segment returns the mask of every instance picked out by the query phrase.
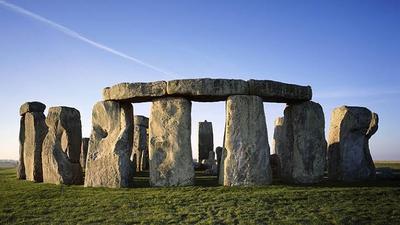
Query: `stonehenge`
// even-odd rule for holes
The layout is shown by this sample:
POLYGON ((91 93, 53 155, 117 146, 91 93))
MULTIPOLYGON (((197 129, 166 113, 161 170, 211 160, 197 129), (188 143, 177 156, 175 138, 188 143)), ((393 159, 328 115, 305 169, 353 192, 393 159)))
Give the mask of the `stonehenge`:
POLYGON ((46 107, 43 103, 37 102, 25 102, 20 108, 20 113, 21 117, 20 124, 20 160, 18 168, 18 178, 38 182, 43 182, 42 161, 42 147, 43 141, 47 133, 47 127, 46 125, 44 111, 46 107))
POLYGON ((328 177, 332 180, 336 180, 348 182, 370 180, 375 178, 375 167, 370 153, 369 144, 369 140, 374 133, 378 130, 378 115, 363 107, 357 107, 343 106, 334 109, 331 116, 331 124, 329 132, 328 163, 328 177))
POLYGON ((214 150, 212 149, 214 148, 213 141, 213 132, 212 123, 206 120, 203 122, 199 122, 198 137, 198 152, 199 156, 198 157, 198 161, 201 162, 204 160, 209 158, 209 152, 214 150))
POLYGON ((324 115, 321 105, 312 101, 312 87, 290 84, 268 80, 253 80, 200 78, 142 83, 122 83, 104 88, 102 94, 103 100, 96 103, 92 110, 92 130, 89 138, 82 138, 80 114, 78 110, 66 106, 50 107, 47 117, 44 115, 45 105, 39 102, 27 102, 20 107, 19 160, 17 171, 17 178, 40 182, 59 184, 82 184, 86 187, 128 188, 135 185, 133 179, 135 171, 149 171, 149 185, 159 187, 195 185, 195 175, 192 155, 191 134, 191 122, 192 101, 205 102, 225 101, 225 121, 223 145, 214 149, 212 122, 199 122, 199 150, 198 161, 203 162, 206 169, 203 174, 217 175, 218 183, 225 186, 253 186, 268 185, 277 177, 279 182, 301 184, 308 184, 321 182, 327 169, 329 179, 348 182, 375 179, 375 170, 369 148, 369 140, 378 128, 378 115, 363 107, 342 106, 332 111, 328 142, 325 138, 325 124, 324 115), (270 155, 270 149, 263 102, 287 103, 284 115, 276 120, 272 143, 275 154, 270 155), (134 115, 133 103, 151 102, 150 117, 134 115))
POLYGON ((133 153, 135 157, 134 158, 136 166, 136 171, 139 171, 148 170, 149 163, 148 144, 148 131, 149 121, 148 117, 136 115, 138 116, 134 116, 134 121, 133 142, 133 153))
POLYGON ((227 151, 226 157, 224 161, 224 186, 235 186, 242 185, 246 186, 257 185, 265 185, 271 183, 272 179, 271 170, 269 159, 270 151, 268 141, 267 130, 263 103, 261 98, 257 96, 243 95, 235 95, 228 98, 226 105, 226 122, 225 141, 224 145, 227 151))
POLYGON ((281 176, 284 181, 291 183, 316 183, 322 180, 326 165, 326 144, 324 128, 325 128, 325 122, 322 107, 317 103, 311 101, 300 103, 290 104, 285 108, 282 129, 278 139, 278 143, 283 145, 278 147, 276 152, 279 157, 281 166, 281 176))
POLYGON ((149 124, 149 152, 150 174, 150 186, 185 186, 194 184, 194 169, 192 163, 191 134, 191 102, 184 98, 174 97, 155 99, 152 103, 149 124))
POLYGON ((133 109, 131 104, 113 101, 100 101, 94 105, 92 112, 92 132, 90 136, 89 147, 87 156, 84 187, 109 187, 113 188, 124 187, 128 187, 132 186, 134 169, 131 160, 133 137, 133 109))
POLYGON ((46 123, 48 127, 48 132, 43 142, 42 156, 43 176, 43 182, 47 183, 62 184, 83 184, 83 174, 80 162, 80 153, 82 137, 81 130, 81 123, 79 111, 73 108, 62 106, 58 107, 50 107, 46 119, 46 123))

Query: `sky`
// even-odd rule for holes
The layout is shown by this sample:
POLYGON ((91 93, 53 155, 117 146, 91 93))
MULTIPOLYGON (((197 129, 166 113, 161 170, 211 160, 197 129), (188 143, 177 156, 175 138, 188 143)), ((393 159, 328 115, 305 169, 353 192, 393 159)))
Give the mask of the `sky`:
MULTIPOLYGON (((394 0, 378 1, 313 1, 309 0, 295 1, 196 1, 192 0, 178 1, 94 1, 12 0, 0 1, 0 99, 2 106, 0 121, 0 159, 18 159, 19 106, 28 101, 41 101, 49 107, 62 105, 77 108, 81 114, 83 136, 88 137, 91 131, 91 111, 94 104, 102 99, 102 88, 122 82, 144 82, 162 80, 208 77, 212 78, 265 79, 312 86, 314 101, 322 105, 325 115, 325 129, 328 136, 330 116, 333 109, 342 105, 363 106, 377 113, 380 118, 378 131, 370 140, 371 153, 374 160, 400 160, 399 140, 400 82, 400 1, 394 0)), ((206 120, 213 122, 215 147, 222 145, 224 121, 224 102, 210 103, 192 102, 192 145, 193 157, 197 159, 197 146, 198 122, 206 120)), ((266 115, 269 139, 271 146, 275 119, 283 114, 285 104, 265 103, 264 107, 266 115)), ((150 103, 134 104, 134 114, 149 116, 150 103)))

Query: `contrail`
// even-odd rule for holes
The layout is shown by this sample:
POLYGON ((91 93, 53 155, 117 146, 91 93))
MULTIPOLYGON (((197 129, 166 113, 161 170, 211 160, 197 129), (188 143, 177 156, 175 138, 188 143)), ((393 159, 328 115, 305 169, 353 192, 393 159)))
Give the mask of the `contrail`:
POLYGON ((44 23, 61 32, 69 36, 82 41, 95 47, 101 49, 110 53, 131 61, 154 70, 168 76, 172 76, 174 75, 162 69, 147 63, 141 60, 121 52, 95 41, 89 39, 75 31, 68 28, 43 17, 27 10, 15 5, 2 0, 0 0, 0 4, 12 10, 13 11, 27 16, 44 23))

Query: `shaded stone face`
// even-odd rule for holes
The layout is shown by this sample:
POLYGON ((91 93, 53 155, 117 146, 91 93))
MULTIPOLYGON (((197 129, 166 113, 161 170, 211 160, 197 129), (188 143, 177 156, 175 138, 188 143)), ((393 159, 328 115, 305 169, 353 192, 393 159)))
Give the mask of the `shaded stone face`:
POLYGON ((329 134, 328 161, 328 175, 330 179, 350 182, 355 181, 369 180, 375 178, 375 167, 370 153, 369 144, 369 139, 378 130, 378 115, 363 107, 353 107, 344 106, 337 108, 332 112, 330 129, 329 134))
POLYGON ((20 110, 20 114, 22 117, 25 113, 32 112, 39 112, 43 113, 46 107, 45 104, 44 104, 40 102, 27 102, 22 105, 21 104, 20 110))
POLYGON ((82 138, 81 148, 80 163, 83 170, 84 171, 86 167, 86 163, 87 155, 88 150, 89 138, 82 138))
POLYGON ((134 131, 133 136, 134 134, 133 143, 133 151, 136 157, 136 171, 148 170, 148 133, 147 133, 149 121, 147 117, 143 116, 135 116, 134 119, 134 131))
POLYGON ((43 181, 47 183, 64 184, 83 184, 83 172, 79 162, 80 158, 81 140, 82 140, 80 115, 79 111, 73 108, 61 106, 63 107, 50 107, 46 121, 48 128, 48 132, 43 143, 42 154, 43 176, 43 181))
POLYGON ((194 169, 192 163, 191 136, 191 102, 183 98, 170 97, 154 100, 152 104, 149 127, 149 150, 150 172, 150 185, 155 186, 182 186, 194 184, 194 169))
POLYGON ((88 154, 86 163, 85 184, 86 187, 129 187, 132 185, 134 172, 132 163, 130 159, 132 153, 133 125, 133 109, 131 103, 124 103, 113 101, 102 101, 95 104, 92 111, 92 132, 90 137, 88 154))
POLYGON ((24 115, 25 121, 25 135, 23 147, 24 148, 23 155, 26 179, 32 181, 39 182, 43 182, 42 167, 42 145, 45 137, 47 133, 47 127, 45 121, 45 115, 41 112, 29 112, 24 115))
POLYGON ((278 149, 278 154, 281 164, 281 176, 284 181, 292 183, 315 183, 321 181, 323 177, 326 165, 326 144, 324 128, 325 124, 323 111, 321 106, 317 103, 311 101, 286 106, 284 113, 282 145, 278 149))
POLYGON ((261 97, 263 101, 270 102, 275 102, 290 103, 307 101, 311 100, 312 96, 312 90, 310 86, 302 86, 298 85, 290 84, 268 80, 248 80, 249 88, 249 95, 255 95, 261 97))
POLYGON ((205 121, 203 122, 199 122, 198 141, 198 150, 199 156, 198 161, 200 162, 205 159, 208 159, 210 150, 211 151, 213 151, 213 132, 212 123, 210 122, 205 121))
POLYGON ((269 148, 267 130, 262 99, 256 96, 250 96, 238 95, 229 97, 226 104, 225 142, 224 146, 227 153, 224 160, 224 169, 223 178, 225 186, 238 186, 265 185, 271 183, 272 180, 269 159, 270 152, 269 148))
POLYGON ((25 133, 25 116, 22 116, 20 120, 19 142, 19 159, 17 167, 17 179, 26 179, 25 169, 24 162, 24 151, 25 133))

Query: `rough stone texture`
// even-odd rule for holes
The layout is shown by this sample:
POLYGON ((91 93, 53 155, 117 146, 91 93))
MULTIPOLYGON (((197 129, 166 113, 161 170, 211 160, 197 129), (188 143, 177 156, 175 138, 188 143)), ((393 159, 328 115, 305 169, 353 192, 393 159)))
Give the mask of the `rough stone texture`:
POLYGON ((149 129, 149 150, 150 172, 150 184, 153 186, 178 186, 193 185, 194 181, 194 169, 192 163, 191 136, 191 102, 186 99, 182 98, 169 97, 169 98, 158 99, 153 101, 151 111, 149 129))
POLYGON ((256 185, 263 185, 271 183, 272 179, 271 170, 269 159, 270 154, 265 116, 263 103, 261 97, 253 96, 236 95, 228 98, 226 105, 225 147, 228 152, 224 161, 224 186, 234 186, 243 185, 247 186, 256 185))
POLYGON ((24 114, 25 122, 25 134, 23 148, 23 155, 25 171, 26 179, 32 181, 39 182, 43 182, 42 163, 42 145, 45 137, 47 133, 47 128, 45 120, 46 120, 45 115, 41 112, 29 112, 24 114))
POLYGON ((215 153, 216 151, 217 165, 217 174, 219 178, 220 172, 221 163, 223 148, 219 146, 217 148, 216 146, 215 153))
POLYGON ((348 182, 375 179, 375 169, 369 148, 369 139, 378 130, 378 115, 363 107, 355 107, 343 106, 333 110, 331 118, 331 122, 329 134, 328 161, 328 175, 330 179, 344 181, 348 182))
POLYGON ((284 147, 278 151, 281 162, 281 176, 284 181, 292 183, 315 183, 321 181, 323 177, 326 165, 326 144, 324 128, 325 126, 324 114, 321 106, 317 103, 309 101, 307 102, 289 105, 285 108, 284 117, 283 129, 285 133, 283 141, 284 147))
POLYGON ((25 169, 24 162, 24 151, 25 133, 25 116, 22 116, 20 120, 19 142, 19 159, 17 167, 17 179, 26 179, 25 169))
POLYGON ((22 105, 21 104, 20 110, 20 114, 22 117, 25 113, 30 112, 39 112, 43 113, 46 107, 45 104, 44 104, 40 102, 27 102, 22 105))
POLYGON ((308 101, 312 99, 312 90, 310 86, 303 86, 292 84, 283 83, 269 80, 248 80, 249 90, 249 95, 256 95, 260 97, 267 102, 275 102, 290 103, 297 102, 308 101))
POLYGON ((203 122, 199 122, 198 139, 198 152, 199 156, 198 161, 200 162, 205 159, 208 159, 210 150, 211 151, 213 151, 213 132, 212 123, 206 120, 203 122))
POLYGON ((64 184, 83 184, 83 174, 80 162, 80 152, 82 136, 81 131, 81 123, 79 111, 73 108, 61 106, 61 107, 50 107, 46 121, 48 128, 48 132, 43 143, 42 155, 43 177, 43 181, 47 183, 64 184))
POLYGON ((275 154, 279 154, 280 150, 281 152, 283 147, 284 149, 284 138, 285 132, 283 129, 283 127, 284 117, 278 117, 275 121, 275 125, 273 139, 273 146, 274 152, 275 154))
POLYGON ((103 91, 103 100, 121 100, 133 102, 141 102, 150 101, 156 97, 164 96, 168 93, 166 91, 167 83, 164 81, 155 81, 157 82, 141 83, 122 83, 115 85, 111 87, 106 87, 103 91))
POLYGON ((149 121, 147 117, 143 116, 135 116, 134 119, 133 148, 133 152, 135 156, 136 163, 136 171, 141 171, 144 169, 148 168, 148 131, 147 133, 149 121))
POLYGON ((80 160, 80 164, 83 170, 84 172, 86 167, 86 163, 88 148, 89 142, 89 138, 82 138, 81 149, 80 160))
POLYGON ((92 111, 92 132, 90 137, 88 154, 87 158, 86 167, 85 186, 88 187, 129 187, 132 185, 134 172, 133 165, 130 159, 132 154, 133 132, 133 109, 131 103, 122 103, 114 101, 102 101, 95 104, 92 111))
POLYGON ((168 81, 167 86, 167 91, 168 95, 183 96, 191 100, 198 101, 220 101, 225 100, 231 95, 248 94, 248 86, 247 82, 242 80, 228 79, 219 79, 201 78, 199 79, 190 79, 176 80, 168 81))

